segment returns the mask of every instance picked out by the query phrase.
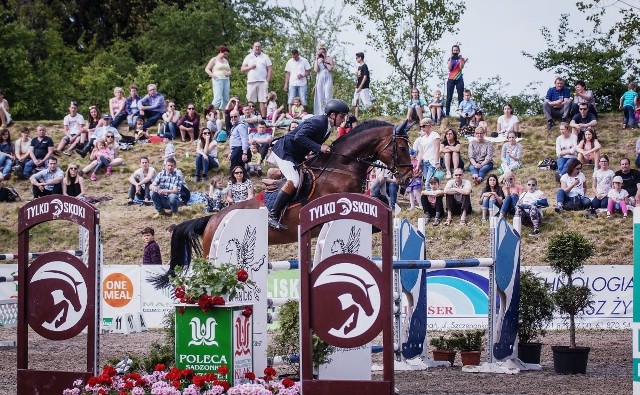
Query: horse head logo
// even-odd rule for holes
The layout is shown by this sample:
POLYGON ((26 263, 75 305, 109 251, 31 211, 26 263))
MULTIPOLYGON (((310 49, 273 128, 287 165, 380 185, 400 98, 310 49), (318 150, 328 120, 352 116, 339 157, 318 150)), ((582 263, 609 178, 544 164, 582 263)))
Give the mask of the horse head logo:
POLYGON ((342 210, 339 215, 345 216, 351 213, 352 209, 352 201, 347 198, 342 198, 338 199, 337 203, 341 205, 342 210))
POLYGON ((60 199, 53 199, 50 203, 54 205, 53 217, 56 218, 62 213, 63 209, 63 205, 60 199))

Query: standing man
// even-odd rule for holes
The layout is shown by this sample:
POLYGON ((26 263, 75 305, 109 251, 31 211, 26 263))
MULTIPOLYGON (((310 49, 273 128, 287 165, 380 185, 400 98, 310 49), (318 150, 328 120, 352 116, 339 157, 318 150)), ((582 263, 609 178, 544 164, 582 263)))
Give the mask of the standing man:
POLYGON ((336 99, 331 99, 325 107, 325 114, 311 117, 299 126, 274 142, 272 152, 278 166, 287 180, 278 193, 269 214, 269 225, 276 229, 287 229, 280 222, 281 213, 286 204, 297 188, 300 182, 300 178, 296 166, 303 162, 309 152, 320 153, 330 153, 330 147, 324 143, 330 135, 332 128, 340 126, 345 120, 349 111, 348 105, 343 101, 336 99))
POLYGON ((288 110, 290 114, 292 110, 293 101, 295 97, 300 97, 301 104, 306 107, 307 103, 307 78, 309 77, 311 67, 307 59, 299 55, 299 51, 294 48, 291 52, 292 57, 288 61, 285 67, 285 74, 284 91, 288 91, 288 110))
POLYGON ((48 167, 32 175, 28 180, 31 182, 34 199, 37 198, 54 194, 62 194, 62 182, 64 178, 64 173, 58 166, 58 160, 54 155, 48 158, 48 167))
POLYGON ((561 119, 561 122, 565 122, 568 120, 569 112, 571 108, 570 93, 568 87, 564 86, 564 79, 557 77, 554 83, 554 87, 549 88, 545 97, 543 104, 543 112, 547 120, 547 130, 551 130, 554 125, 554 117, 561 119))
POLYGON ((253 46, 253 51, 244 58, 241 68, 242 73, 247 73, 247 101, 259 102, 261 116, 265 119, 267 114, 266 109, 268 86, 271 79, 272 71, 272 63, 269 57, 261 51, 261 42, 255 42, 253 46))
POLYGON ((370 75, 368 67, 364 61, 364 53, 359 51, 356 55, 356 63, 359 64, 356 77, 357 84, 352 103, 355 108, 355 117, 359 118, 359 110, 361 107, 364 111, 372 105, 371 97, 369 88, 370 82, 370 75))
POLYGON ((30 177, 32 170, 44 167, 47 160, 53 155, 54 149, 54 142, 50 137, 46 135, 46 130, 45 125, 41 124, 37 126, 37 133, 36 138, 32 139, 29 154, 30 159, 26 163, 23 169, 23 175, 24 179, 28 179, 30 177))
POLYGON ((184 181, 181 173, 176 170, 176 161, 172 157, 165 160, 164 168, 161 172, 157 174, 150 188, 152 192, 151 197, 157 213, 154 218, 166 215, 177 215, 178 207, 180 203, 180 191, 184 181), (171 209, 169 214, 165 212, 165 208, 171 209))
POLYGON ((144 120, 145 118, 144 128, 148 129, 153 126, 162 116, 166 111, 166 104, 164 96, 158 92, 155 84, 149 84, 147 87, 148 94, 138 102, 138 107, 141 113, 144 112, 144 120))
POLYGON ((248 134, 249 136, 248 126, 244 119, 241 118, 237 109, 230 112, 230 117, 232 125, 229 135, 230 135, 229 140, 230 151, 229 156, 230 164, 229 169, 233 170, 236 166, 240 166, 244 168, 245 163, 249 162, 251 158, 251 153, 249 150, 248 134))

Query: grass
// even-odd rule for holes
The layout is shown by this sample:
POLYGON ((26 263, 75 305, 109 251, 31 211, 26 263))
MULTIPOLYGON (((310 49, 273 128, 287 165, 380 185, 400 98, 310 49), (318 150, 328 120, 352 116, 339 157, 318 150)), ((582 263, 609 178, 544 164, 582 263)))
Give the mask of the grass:
MULTIPOLYGON (((112 176, 99 175, 96 182, 85 179, 88 195, 102 196, 108 195, 114 198, 97 206, 100 211, 105 263, 112 264, 141 263, 143 246, 139 230, 146 226, 153 226, 166 263, 169 256, 169 235, 163 230, 172 223, 205 215, 202 205, 180 207, 178 220, 168 218, 152 219, 154 212, 153 207, 126 206, 128 187, 127 177, 138 167, 140 157, 148 156, 152 165, 158 170, 162 167, 163 144, 139 144, 129 151, 121 152, 126 164, 115 168, 112 176)), ((529 228, 523 227, 522 252, 522 263, 526 265, 545 265, 544 256, 548 239, 552 234, 566 230, 578 231, 595 244, 597 254, 586 264, 631 264, 633 247, 631 217, 623 222, 618 215, 610 220, 604 218, 585 219, 582 212, 565 212, 557 215, 552 208, 545 209, 541 236, 528 237, 529 228)), ((427 232, 427 255, 431 258, 455 258, 484 257, 489 255, 489 227, 481 224, 478 197, 482 189, 474 187, 472 203, 475 211, 469 218, 469 224, 466 228, 457 224, 457 220, 449 227, 440 226, 436 228, 429 225, 427 232)), ((538 169, 537 164, 546 157, 555 158, 555 139, 559 133, 557 127, 550 132, 545 131, 546 121, 541 117, 525 118, 521 125, 524 139, 521 143, 524 149, 523 168, 516 172, 517 182, 524 183, 529 176, 537 177, 540 187, 546 194, 551 204, 555 204, 556 183, 553 172, 538 169)), ((620 157, 630 157, 633 164, 637 131, 620 129, 621 114, 601 114, 597 130, 603 154, 608 154, 613 171, 618 170, 620 157)), ((30 249, 34 252, 77 248, 77 237, 74 230, 67 236, 68 224, 61 221, 38 226, 31 233, 30 249)), ((17 213, 21 203, 2 203, 0 207, 0 252, 17 253, 17 213)), ((176 142, 178 166, 185 174, 190 191, 208 192, 208 184, 195 182, 193 177, 195 144, 176 142), (189 152, 189 159, 184 157, 189 152)), ((22 126, 29 126, 34 137, 36 124, 44 123, 56 145, 63 134, 62 122, 17 122, 11 129, 11 136, 16 139, 22 126)), ((297 244, 270 247, 270 259, 275 260, 295 259, 297 255, 297 244)), ((15 188, 23 199, 32 199, 30 183, 13 179, 5 183, 15 188)), ((417 210, 408 212, 408 199, 400 197, 399 203, 403 209, 399 216, 410 219, 415 225, 422 213, 417 210)), ((63 156, 59 158, 61 167, 65 169, 70 162, 77 162, 84 166, 89 162, 74 155, 73 159, 63 156)), ((590 188, 593 166, 584 166, 584 172, 590 188)), ((222 144, 219 154, 222 159, 228 154, 228 144, 222 144)), ((228 162, 224 159, 219 173, 228 173, 228 162)), ((258 190, 262 188, 259 178, 254 178, 254 187, 258 190)), ((415 127, 411 132, 412 142, 418 135, 415 127)), ((495 125, 496 118, 489 117, 489 125, 495 125)), ((466 158, 466 142, 463 142, 463 157, 466 158)), ((394 123, 400 123, 401 119, 385 119, 394 123)), ((499 156, 500 146, 496 144, 496 156, 499 156)), ((495 157, 493 162, 499 166, 499 158, 495 157)), ((589 187, 588 197, 593 197, 589 187)), ((374 240, 379 245, 378 235, 374 240)))

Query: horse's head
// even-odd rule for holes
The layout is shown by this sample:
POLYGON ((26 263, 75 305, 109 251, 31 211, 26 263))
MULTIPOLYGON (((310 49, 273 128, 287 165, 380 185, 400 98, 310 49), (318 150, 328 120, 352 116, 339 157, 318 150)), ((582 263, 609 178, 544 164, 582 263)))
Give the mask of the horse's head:
POLYGON ((412 166, 409 152, 410 148, 408 136, 408 129, 412 126, 407 124, 406 119, 403 124, 395 127, 389 126, 389 130, 385 132, 381 147, 378 152, 379 160, 386 164, 397 179, 400 185, 407 185, 411 178, 413 166, 412 166))

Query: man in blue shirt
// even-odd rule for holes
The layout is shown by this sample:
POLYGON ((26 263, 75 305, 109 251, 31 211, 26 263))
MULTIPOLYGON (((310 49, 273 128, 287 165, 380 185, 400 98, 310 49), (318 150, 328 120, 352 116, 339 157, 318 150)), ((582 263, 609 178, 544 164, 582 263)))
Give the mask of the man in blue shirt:
POLYGON ((176 168, 176 161, 172 158, 167 158, 165 162, 163 170, 157 174, 150 188, 152 192, 151 197, 157 213, 153 218, 157 218, 162 215, 176 215, 180 201, 180 192, 184 181, 182 175, 176 168), (167 214, 164 208, 169 208, 171 213, 167 214))
POLYGON ((560 118, 562 122, 567 122, 569 116, 569 112, 571 108, 570 93, 568 87, 564 86, 564 80, 558 76, 555 80, 554 87, 549 88, 545 97, 543 104, 543 112, 547 120, 547 130, 551 130, 554 124, 553 118, 560 118))
POLYGON ((138 102, 138 107, 141 112, 144 112, 144 120, 145 118, 144 128, 148 129, 153 126, 162 116, 166 111, 166 104, 164 96, 158 92, 155 84, 149 84, 147 87, 148 94, 138 102))
POLYGON ((33 196, 36 198, 54 194, 62 194, 62 182, 64 177, 64 173, 58 166, 58 161, 55 156, 51 156, 48 160, 47 164, 47 168, 40 171, 32 175, 29 179, 32 185, 33 196))

